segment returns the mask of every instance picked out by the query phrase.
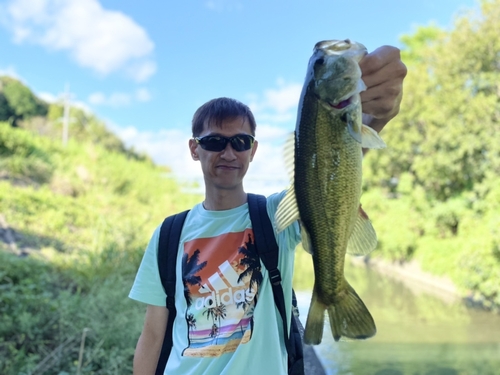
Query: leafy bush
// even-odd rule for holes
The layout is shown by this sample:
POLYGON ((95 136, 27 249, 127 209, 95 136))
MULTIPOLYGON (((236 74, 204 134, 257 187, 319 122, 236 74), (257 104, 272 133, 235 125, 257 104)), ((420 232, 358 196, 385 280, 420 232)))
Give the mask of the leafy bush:
POLYGON ((36 136, 26 131, 19 130, 15 131, 6 123, 0 123, 0 160, 0 171, 2 171, 12 178, 17 178, 26 182, 44 183, 49 180, 54 169, 53 163, 49 155, 52 148, 49 141, 36 136))
POLYGON ((7 375, 35 373, 58 374, 62 371, 73 372, 79 364, 84 374, 130 373, 135 344, 141 329, 144 308, 126 298, 131 283, 129 266, 129 277, 117 276, 121 269, 115 269, 114 273, 105 278, 89 275, 87 291, 83 291, 78 283, 74 281, 71 272, 63 271, 40 260, 29 258, 19 258, 0 251, 0 340, 0 373, 7 375), (87 331, 82 363, 78 363, 79 352, 83 330, 87 331))

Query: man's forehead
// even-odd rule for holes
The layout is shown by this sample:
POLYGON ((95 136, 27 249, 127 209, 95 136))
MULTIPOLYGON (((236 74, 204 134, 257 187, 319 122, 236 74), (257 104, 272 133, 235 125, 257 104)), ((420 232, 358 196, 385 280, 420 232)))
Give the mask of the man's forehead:
POLYGON ((251 129, 248 119, 245 117, 240 116, 238 117, 229 117, 221 119, 217 119, 213 118, 205 121, 204 126, 204 130, 211 131, 229 130, 236 129, 245 130, 250 131, 251 129))

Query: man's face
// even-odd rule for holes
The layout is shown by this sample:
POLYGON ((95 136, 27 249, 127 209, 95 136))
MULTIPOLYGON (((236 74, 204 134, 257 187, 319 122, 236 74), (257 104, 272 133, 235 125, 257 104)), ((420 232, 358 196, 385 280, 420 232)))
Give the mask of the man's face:
MULTIPOLYGON (((194 140, 190 139, 189 146, 193 160, 199 160, 201 164, 206 187, 208 189, 212 188, 224 190, 242 189, 242 182, 248 168, 249 164, 252 160, 257 148, 257 141, 255 141, 251 149, 244 151, 235 151, 229 142, 223 151, 217 152, 205 150, 194 140)), ((226 137, 230 137, 239 134, 247 134, 251 135, 251 128, 246 118, 239 117, 237 118, 224 120, 221 127, 216 127, 215 125, 205 126, 203 131, 198 137, 203 137, 209 135, 218 135, 226 137)))

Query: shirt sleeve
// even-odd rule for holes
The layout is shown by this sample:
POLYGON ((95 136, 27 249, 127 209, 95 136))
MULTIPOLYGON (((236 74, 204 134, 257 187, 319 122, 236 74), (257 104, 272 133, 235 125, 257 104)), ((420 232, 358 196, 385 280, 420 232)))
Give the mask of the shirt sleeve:
POLYGON ((151 305, 162 306, 166 306, 166 294, 162 286, 158 268, 157 257, 157 252, 160 227, 157 227, 152 236, 147 247, 134 281, 133 285, 129 294, 129 298, 151 305))

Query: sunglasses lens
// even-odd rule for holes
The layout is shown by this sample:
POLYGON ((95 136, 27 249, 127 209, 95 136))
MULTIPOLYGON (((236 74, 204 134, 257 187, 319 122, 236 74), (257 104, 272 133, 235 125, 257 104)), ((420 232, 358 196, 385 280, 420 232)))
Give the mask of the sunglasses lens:
POLYGON ((233 149, 238 152, 249 150, 253 146, 254 139, 251 135, 241 134, 229 138, 221 136, 207 136, 199 138, 195 138, 196 140, 204 150, 216 152, 222 152, 226 147, 228 142, 230 142, 233 149))
POLYGON ((208 151, 220 152, 220 151, 224 150, 227 144, 228 140, 227 138, 218 136, 207 136, 205 137, 199 138, 199 140, 198 141, 202 148, 208 151))
POLYGON ((237 135, 231 138, 231 146, 232 146, 234 150, 239 152, 248 150, 252 147, 253 143, 253 137, 247 135, 241 134, 243 135, 237 135))

